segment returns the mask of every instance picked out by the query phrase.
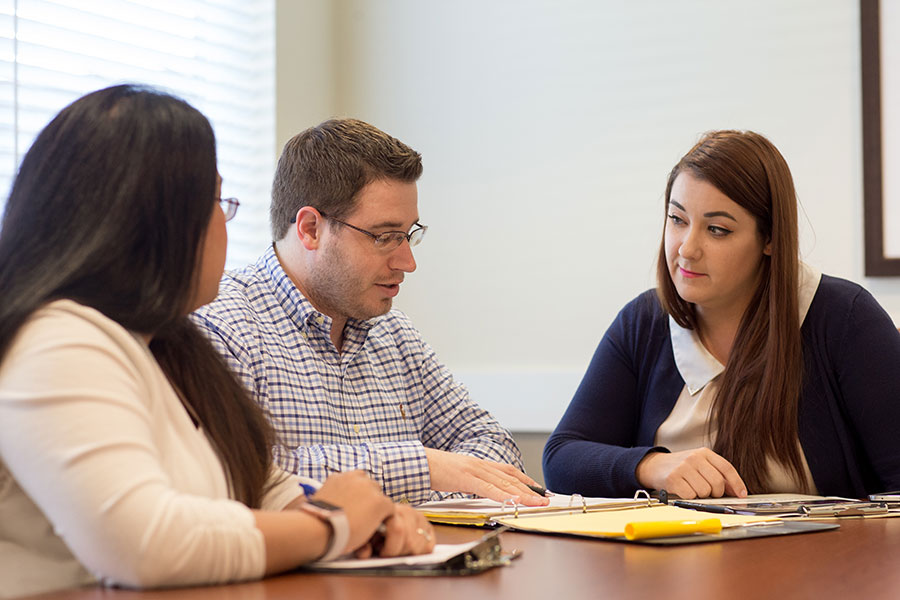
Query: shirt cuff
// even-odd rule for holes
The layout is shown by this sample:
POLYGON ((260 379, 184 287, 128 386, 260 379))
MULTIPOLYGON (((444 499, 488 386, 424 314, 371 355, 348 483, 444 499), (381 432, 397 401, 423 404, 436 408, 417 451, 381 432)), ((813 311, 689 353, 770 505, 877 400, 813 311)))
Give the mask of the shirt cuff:
POLYGON ((428 501, 431 495, 431 487, 429 467, 424 447, 419 440, 393 443, 377 444, 378 450, 382 458, 381 465, 381 477, 384 494, 396 501, 413 504, 417 504, 428 501))

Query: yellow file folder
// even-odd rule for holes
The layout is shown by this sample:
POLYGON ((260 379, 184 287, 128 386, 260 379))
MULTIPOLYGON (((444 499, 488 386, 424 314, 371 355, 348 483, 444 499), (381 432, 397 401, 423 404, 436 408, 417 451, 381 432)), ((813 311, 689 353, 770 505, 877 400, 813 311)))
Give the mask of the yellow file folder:
MULTIPOLYGON (((533 515, 514 517, 504 517, 494 520, 500 524, 521 531, 578 535, 591 537, 622 538, 626 536, 626 528, 629 524, 640 523, 655 523, 660 531, 664 531, 665 524, 671 526, 677 523, 693 522, 697 524, 694 530, 683 530, 677 535, 687 535, 692 533, 709 534, 710 523, 702 523, 711 517, 710 514, 667 505, 592 512, 579 512, 563 514, 533 515)), ((722 528, 741 527, 770 523, 780 523, 779 519, 767 516, 751 515, 724 515, 715 515, 722 528)), ((663 537, 661 536, 642 536, 646 537, 663 537)))

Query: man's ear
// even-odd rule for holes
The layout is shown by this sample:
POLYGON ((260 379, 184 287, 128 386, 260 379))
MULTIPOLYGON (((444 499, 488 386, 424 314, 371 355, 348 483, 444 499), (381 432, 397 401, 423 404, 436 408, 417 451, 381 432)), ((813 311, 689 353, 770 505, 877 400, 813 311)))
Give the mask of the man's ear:
POLYGON ((294 232, 298 239, 305 249, 310 250, 314 250, 318 248, 321 241, 322 233, 325 226, 325 220, 322 216, 316 209, 309 206, 303 206, 298 212, 294 224, 294 232))

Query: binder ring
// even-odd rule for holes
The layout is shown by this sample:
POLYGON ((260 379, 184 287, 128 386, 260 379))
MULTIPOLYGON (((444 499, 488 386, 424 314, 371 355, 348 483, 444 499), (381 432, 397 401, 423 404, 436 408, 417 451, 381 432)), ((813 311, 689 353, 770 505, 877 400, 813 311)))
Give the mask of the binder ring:
POLYGON ((570 496, 568 506, 573 509, 573 503, 580 499, 581 502, 582 513, 587 513, 587 507, 585 498, 581 494, 575 493, 570 496))
POLYGON ((509 505, 513 509, 514 513, 514 518, 519 518, 519 505, 517 501, 513 498, 508 498, 502 502, 501 510, 505 510, 506 506, 509 505))
POLYGON ((642 498, 646 498, 647 506, 650 507, 651 505, 651 498, 649 494, 646 490, 640 489, 635 492, 632 500, 638 500, 642 498))

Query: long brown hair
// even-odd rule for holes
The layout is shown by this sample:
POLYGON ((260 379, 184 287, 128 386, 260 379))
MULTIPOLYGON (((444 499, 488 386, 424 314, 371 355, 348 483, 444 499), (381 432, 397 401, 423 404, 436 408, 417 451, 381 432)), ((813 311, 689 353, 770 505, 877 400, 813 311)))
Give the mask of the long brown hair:
POLYGON ((251 508, 260 508, 262 498, 271 484, 272 450, 276 437, 274 430, 262 411, 208 340, 187 317, 180 317, 156 333, 150 343, 151 351, 169 380, 180 393, 205 431, 222 462, 234 497, 251 508))
MULTIPOLYGON (((717 434, 714 450, 733 464, 751 492, 765 492, 766 458, 771 457, 791 470, 797 482, 805 488, 802 463, 798 447, 798 407, 802 373, 801 335, 798 308, 798 248, 797 199, 790 170, 782 155, 768 139, 754 132, 725 130, 708 133, 678 162, 669 174, 665 195, 665 208, 667 212, 674 180, 683 171, 712 185, 755 217, 759 235, 770 245, 771 255, 763 255, 759 285, 742 319, 713 404, 713 414, 717 423, 717 434)), ((658 295, 664 308, 681 327, 698 329, 696 307, 679 296, 670 275, 663 241, 660 246, 657 269, 658 295)))
POLYGON ((67 298, 96 309, 128 330, 154 335, 150 348, 170 381, 212 441, 222 461, 235 498, 252 507, 258 507, 270 474, 272 427, 209 342, 183 315, 195 288, 202 243, 215 204, 216 166, 215 138, 208 120, 199 112, 181 99, 142 86, 120 85, 87 94, 64 109, 40 132, 23 160, 6 205, 0 237, 0 361, 18 331, 32 313, 53 300, 67 298))

